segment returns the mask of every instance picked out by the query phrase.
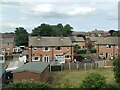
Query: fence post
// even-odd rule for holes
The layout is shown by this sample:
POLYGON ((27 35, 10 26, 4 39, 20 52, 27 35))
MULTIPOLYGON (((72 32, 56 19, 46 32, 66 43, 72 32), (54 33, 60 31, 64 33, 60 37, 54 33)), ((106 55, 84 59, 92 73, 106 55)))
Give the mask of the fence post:
POLYGON ((77 71, 79 69, 78 64, 78 62, 75 63, 77 63, 76 65, 77 71))
POLYGON ((86 70, 86 63, 84 63, 84 67, 86 70))
POLYGON ((92 61, 91 63, 91 70, 92 68, 92 61))
POLYGON ((70 62, 69 61, 69 71, 71 68, 70 62))
POLYGON ((50 73, 51 71, 51 63, 50 65, 50 73))

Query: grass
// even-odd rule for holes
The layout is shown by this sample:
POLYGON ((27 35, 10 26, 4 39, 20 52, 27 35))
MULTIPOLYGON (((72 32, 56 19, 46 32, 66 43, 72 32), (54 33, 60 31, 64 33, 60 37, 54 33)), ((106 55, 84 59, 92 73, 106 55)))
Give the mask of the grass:
POLYGON ((89 56, 93 56, 93 54, 91 53, 87 54, 81 54, 79 55, 85 57, 89 56))
POLYGON ((104 68, 100 69, 96 69, 82 70, 67 70, 60 72, 51 72, 50 76, 53 78, 52 85, 56 87, 64 87, 64 85, 66 82, 67 80, 67 83, 71 85, 71 86, 76 88, 80 86, 82 82, 82 81, 88 74, 92 72, 96 72, 106 77, 107 84, 108 83, 115 84, 115 82, 113 68, 104 68))

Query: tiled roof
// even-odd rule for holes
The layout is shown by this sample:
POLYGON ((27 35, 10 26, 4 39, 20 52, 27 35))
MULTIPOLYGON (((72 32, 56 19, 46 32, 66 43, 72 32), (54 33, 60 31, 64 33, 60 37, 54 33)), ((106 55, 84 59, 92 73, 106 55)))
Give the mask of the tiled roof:
POLYGON ((113 44, 118 45, 118 42, 120 38, 116 37, 90 37, 91 41, 96 41, 96 44, 113 44))
POLYGON ((30 45, 35 46, 71 46, 72 44, 72 43, 69 37, 29 37, 29 46, 32 46, 30 45))
POLYGON ((32 72, 39 73, 41 74, 47 67, 50 63, 44 62, 30 62, 28 63, 23 65, 15 70, 13 73, 18 72, 28 71, 32 72))
POLYGON ((79 41, 85 41, 83 37, 71 36, 70 38, 72 42, 79 41))

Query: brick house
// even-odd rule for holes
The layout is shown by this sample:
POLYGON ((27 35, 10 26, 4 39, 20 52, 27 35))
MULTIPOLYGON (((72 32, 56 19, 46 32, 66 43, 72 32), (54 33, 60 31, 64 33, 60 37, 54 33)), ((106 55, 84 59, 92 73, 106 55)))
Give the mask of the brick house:
POLYGON ((104 30, 98 30, 96 29, 90 32, 88 32, 88 36, 91 37, 101 37, 106 36, 110 36, 110 33, 108 32, 102 31, 104 30))
POLYGON ((97 57, 105 58, 112 59, 114 57, 118 57, 118 37, 105 37, 97 38, 99 37, 95 37, 90 39, 93 41, 95 41, 95 45, 96 43, 95 47, 97 51, 97 57))
POLYGON ((25 64, 18 68, 14 71, 13 72, 13 81, 18 81, 27 80, 31 80, 41 82, 47 82, 49 78, 49 63, 45 62, 30 62, 26 64, 25 64))
POLYGON ((73 45, 77 44, 82 48, 80 49, 84 49, 86 45, 86 43, 83 37, 72 36, 70 37, 73 44, 73 45))
POLYGON ((69 61, 73 60, 73 50, 72 43, 69 37, 29 37, 29 61, 37 61, 46 62, 50 62, 56 60, 57 60, 62 63, 65 63, 65 61, 69 61))
POLYGON ((15 45, 15 34, 13 33, 3 33, 2 36, 2 54, 7 54, 8 55, 13 53, 13 48, 15 45))

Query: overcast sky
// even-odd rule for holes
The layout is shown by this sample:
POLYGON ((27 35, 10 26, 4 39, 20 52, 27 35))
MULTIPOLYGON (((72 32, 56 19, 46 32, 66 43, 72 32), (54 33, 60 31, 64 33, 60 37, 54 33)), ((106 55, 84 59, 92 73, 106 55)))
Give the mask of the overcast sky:
POLYGON ((0 12, 2 12, 0 16, 0 22, 1 22, 0 26, 2 31, 0 32, 14 32, 15 28, 18 27, 24 27, 28 32, 32 32, 32 29, 43 23, 49 24, 53 25, 54 24, 62 23, 63 25, 68 24, 70 24, 74 29, 72 30, 77 31, 90 31, 96 29, 94 28, 107 31, 111 29, 117 29, 118 27, 118 1, 120 0, 43 0, 34 0, 34 3, 33 0, 5 0, 0 3, 0 12))

